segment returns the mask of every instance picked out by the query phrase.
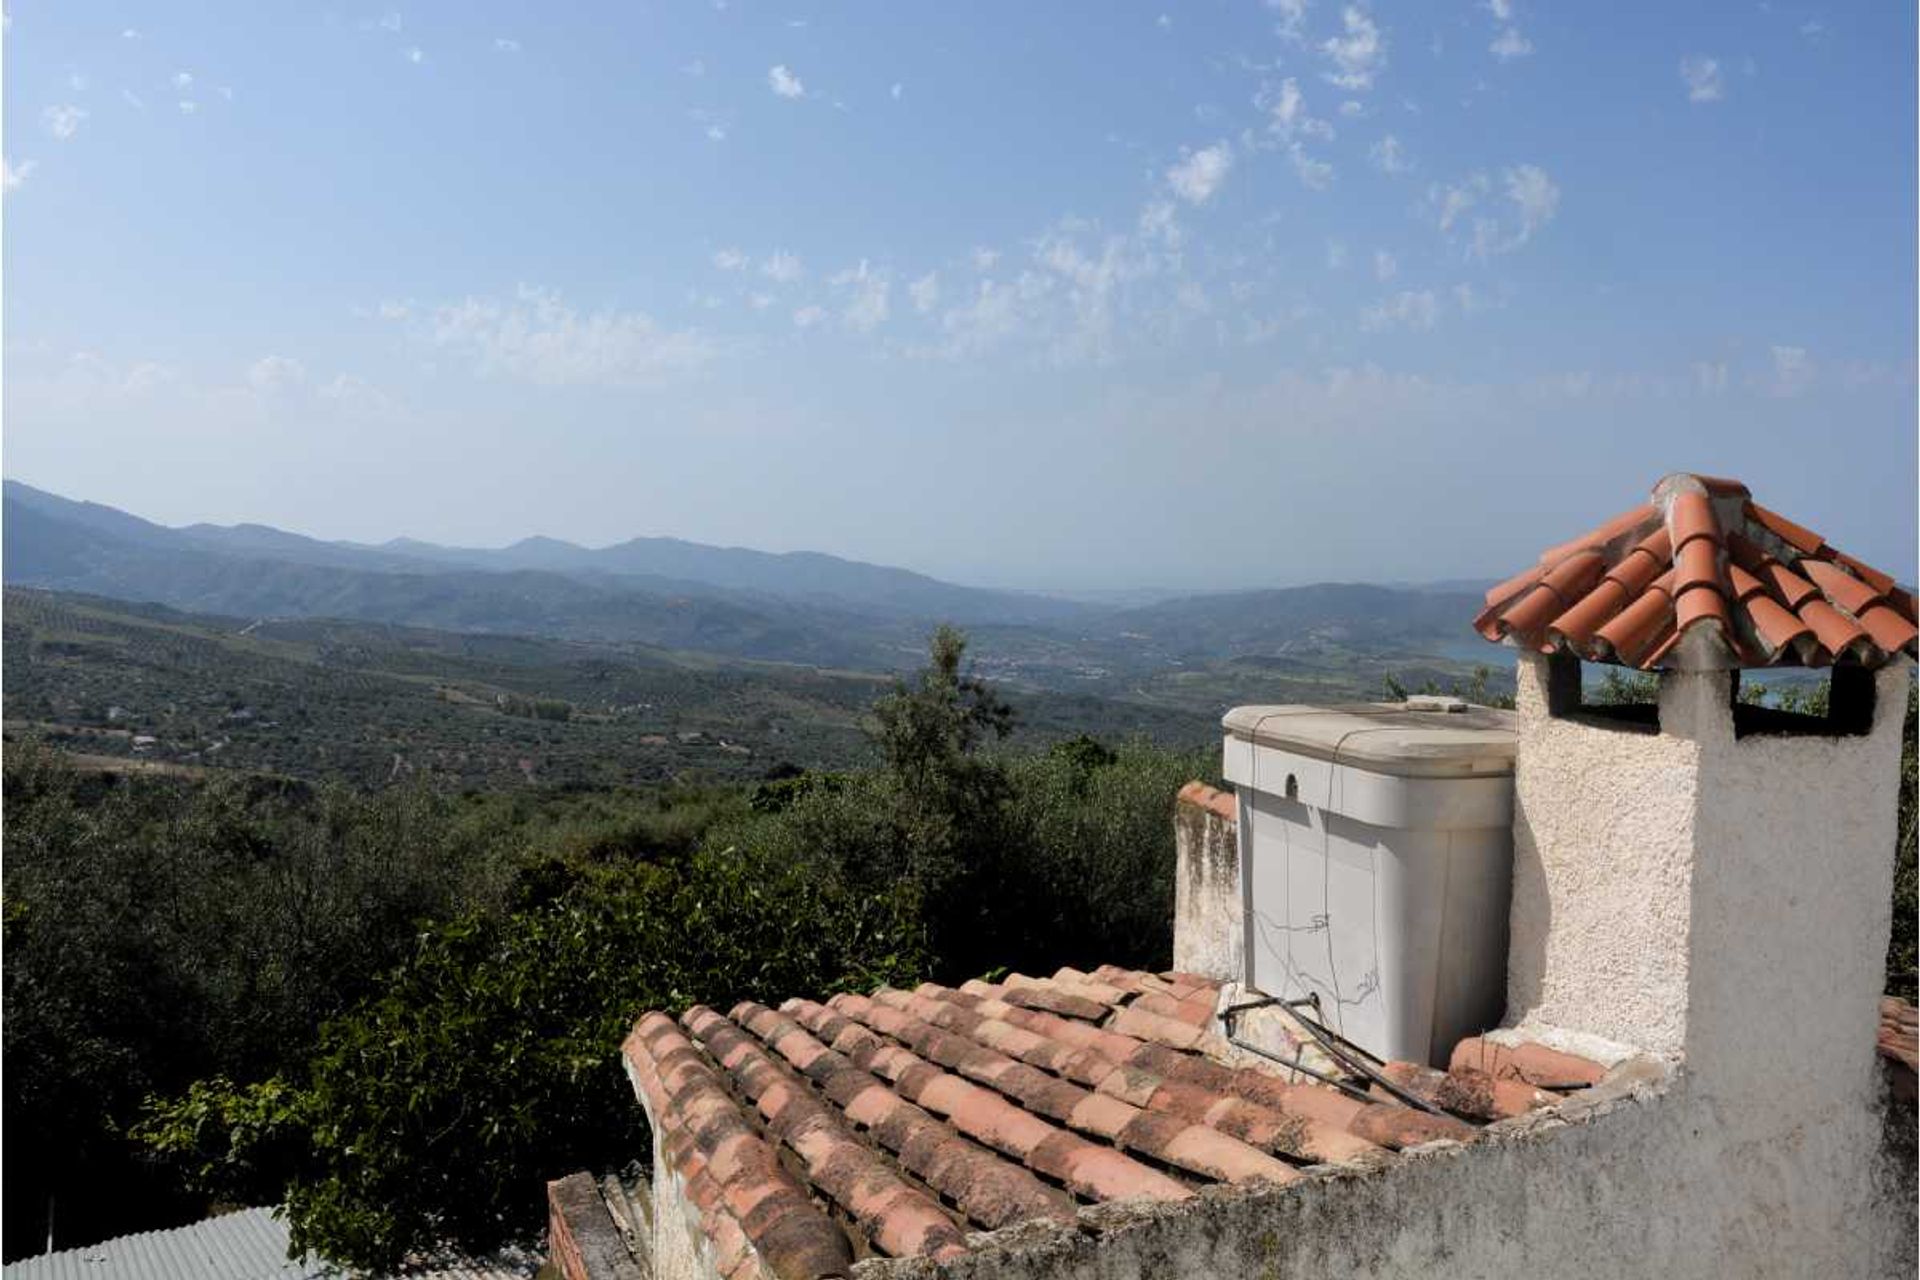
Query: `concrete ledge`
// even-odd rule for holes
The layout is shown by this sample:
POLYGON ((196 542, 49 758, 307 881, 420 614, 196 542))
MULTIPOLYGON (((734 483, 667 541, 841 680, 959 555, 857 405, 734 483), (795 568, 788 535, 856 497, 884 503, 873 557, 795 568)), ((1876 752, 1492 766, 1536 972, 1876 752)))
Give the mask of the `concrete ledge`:
POLYGON ((1244 906, 1241 893, 1237 828, 1237 802, 1234 796, 1194 780, 1180 790, 1175 808, 1175 839, 1176 843, 1174 969, 1225 981, 1236 980, 1244 976, 1243 935, 1244 906))

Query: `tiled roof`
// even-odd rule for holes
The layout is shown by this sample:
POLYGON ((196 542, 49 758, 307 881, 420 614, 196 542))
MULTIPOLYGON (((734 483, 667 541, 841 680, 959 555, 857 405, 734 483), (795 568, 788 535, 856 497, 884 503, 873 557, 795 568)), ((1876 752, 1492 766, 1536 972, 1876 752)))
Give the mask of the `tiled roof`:
POLYGON ((1821 536, 1754 502, 1747 488, 1736 481, 1676 472, 1655 485, 1651 500, 1543 553, 1537 563, 1490 590, 1475 626, 1486 638, 1549 652, 1567 651, 1587 660, 1637 667, 1825 666, 1844 659, 1875 668, 1902 652, 1913 655, 1916 643, 1915 596, 1889 576, 1832 547, 1821 536))
POLYGON ((1219 983, 1182 973, 1149 974, 1106 966, 1089 973, 1063 968, 1050 977, 844 994, 825 1002, 789 1000, 777 1011, 748 1001, 724 1016, 697 1005, 676 1021, 658 1012, 641 1017, 623 1046, 624 1064, 654 1126, 666 1164, 696 1214, 715 1275, 796 1278, 840 1275, 864 1255, 955 1257, 968 1251, 968 1233, 1040 1218, 1072 1222, 1081 1205, 1120 1199, 1186 1200, 1207 1184, 1297 1180, 1306 1165, 1345 1161, 1438 1139, 1473 1140, 1479 1123, 1545 1106, 1601 1078, 1596 1064, 1545 1049, 1463 1041, 1446 1073, 1411 1064, 1386 1064, 1380 1074, 1434 1110, 1410 1108, 1385 1090, 1290 1082, 1277 1072, 1238 1064, 1218 1030, 1219 983))
POLYGON ((1878 1052, 1887 1060, 1893 1073, 1896 1092, 1906 1101, 1915 1101, 1916 1079, 1920 1072, 1920 1018, 1913 1003, 1888 996, 1881 1001, 1880 1018, 1877 1041, 1878 1052))

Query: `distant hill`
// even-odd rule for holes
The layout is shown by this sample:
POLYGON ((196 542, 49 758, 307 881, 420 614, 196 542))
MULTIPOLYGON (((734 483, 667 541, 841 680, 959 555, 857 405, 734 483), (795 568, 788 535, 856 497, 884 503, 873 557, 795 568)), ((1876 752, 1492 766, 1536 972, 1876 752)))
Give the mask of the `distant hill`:
MULTIPOLYGON (((3 484, 7 517, 26 511, 152 550, 209 552, 229 557, 380 573, 442 574, 452 569, 497 573, 532 572, 562 575, 616 590, 624 586, 658 594, 731 594, 745 601, 759 598, 804 603, 835 611, 897 621, 939 618, 957 622, 1029 624, 1065 621, 1089 613, 1089 606, 1049 596, 965 587, 900 568, 863 563, 815 552, 772 553, 663 538, 638 538, 598 550, 547 537, 530 537, 498 550, 448 547, 402 537, 377 546, 320 540, 258 524, 165 527, 100 504, 70 500, 12 480, 3 484)), ((102 589, 77 583, 43 582, 83 590, 102 589)))
MULTIPOLYGON (((75 754, 91 766, 189 770, 218 767, 375 784, 414 774, 464 786, 517 786, 525 783, 611 785, 689 778, 755 778, 777 764, 843 769, 872 759, 860 720, 889 683, 881 676, 743 661, 644 646, 456 632, 319 618, 267 622, 9 586, 4 601, 5 730, 10 739, 31 734, 75 754)), ((1163 743, 1193 746, 1212 738, 1218 716, 1182 707, 1075 694, 1023 691, 1016 745, 1040 745, 1085 732, 1113 739, 1141 733, 1163 743)))
MULTIPOLYGON (((165 527, 101 504, 73 501, 9 480, 4 487, 4 582, 31 586, 246 618, 335 618, 484 634, 540 636, 603 644, 640 644, 728 657, 870 671, 911 669, 924 657, 926 632, 938 621, 956 621, 972 631, 983 670, 1012 684, 1101 696, 1125 695, 1177 674, 1190 683, 1196 671, 1225 663, 1235 673, 1287 671, 1289 679, 1344 688, 1377 687, 1376 673, 1415 658, 1444 673, 1481 658, 1468 622, 1481 603, 1473 591, 1344 584, 1129 600, 1110 595, 1104 603, 962 587, 906 570, 806 552, 779 554, 646 537, 595 550, 539 536, 496 550, 452 548, 401 538, 376 546, 318 540, 261 525, 165 527)), ((1220 695, 1232 697, 1233 681, 1222 678, 1220 695)))

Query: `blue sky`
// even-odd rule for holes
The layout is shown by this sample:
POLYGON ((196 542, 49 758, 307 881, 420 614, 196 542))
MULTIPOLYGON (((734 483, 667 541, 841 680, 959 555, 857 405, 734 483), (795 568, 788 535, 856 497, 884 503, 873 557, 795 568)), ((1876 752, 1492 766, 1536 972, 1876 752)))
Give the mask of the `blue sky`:
POLYGON ((1168 5, 470 4, 342 9, 250 2, 133 6, 20 0, 4 30, 5 460, 7 475, 172 522, 258 520, 323 536, 497 544, 536 532, 597 544, 645 533, 895 562, 963 581, 1024 587, 1229 586, 1499 575, 1635 500, 1672 468, 1739 475, 1763 501, 1910 580, 1915 566, 1915 33, 1912 6, 1788 4, 1264 3, 1168 5))

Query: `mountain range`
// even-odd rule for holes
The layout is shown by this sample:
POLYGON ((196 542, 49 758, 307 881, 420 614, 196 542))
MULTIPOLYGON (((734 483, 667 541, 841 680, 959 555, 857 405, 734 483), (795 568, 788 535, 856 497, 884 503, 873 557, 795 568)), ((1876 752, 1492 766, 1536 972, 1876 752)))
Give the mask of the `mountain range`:
POLYGON ((214 614, 277 618, 337 618, 470 632, 536 635, 601 643, 634 643, 734 657, 876 671, 916 666, 929 628, 940 620, 961 624, 976 636, 975 652, 1001 677, 1074 689, 1221 660, 1312 664, 1331 654, 1461 656, 1479 596, 1471 590, 1340 584, 1182 596, 1143 605, 959 586, 911 571, 812 552, 773 553, 654 537, 594 549, 539 536, 496 549, 448 547, 401 537, 376 545, 320 540, 258 524, 164 526, 118 509, 5 481, 0 571, 7 585, 49 588, 214 614))

